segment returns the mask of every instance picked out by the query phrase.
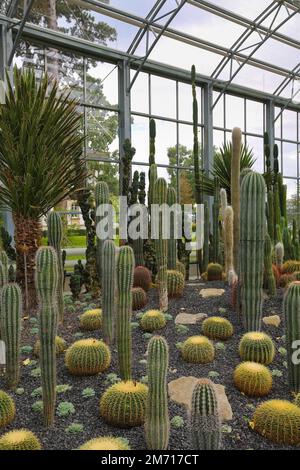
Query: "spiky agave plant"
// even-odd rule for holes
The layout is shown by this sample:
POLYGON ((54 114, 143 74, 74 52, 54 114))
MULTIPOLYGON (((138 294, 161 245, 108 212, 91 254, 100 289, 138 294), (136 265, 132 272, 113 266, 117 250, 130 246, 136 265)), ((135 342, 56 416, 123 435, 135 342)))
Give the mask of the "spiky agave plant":
POLYGON ((7 74, 7 89, 4 103, 0 108, 0 204, 7 207, 12 211, 15 228, 15 237, 17 260, 16 279, 27 295, 29 302, 25 302, 25 306, 36 307, 36 292, 34 282, 35 255, 38 247, 38 242, 41 235, 40 218, 66 197, 82 186, 86 172, 84 162, 81 158, 83 138, 80 133, 81 118, 76 109, 77 102, 70 99, 70 95, 59 92, 58 84, 45 75, 37 79, 33 70, 20 70, 15 67, 12 82, 7 74), (26 283, 28 289, 24 289, 26 283))

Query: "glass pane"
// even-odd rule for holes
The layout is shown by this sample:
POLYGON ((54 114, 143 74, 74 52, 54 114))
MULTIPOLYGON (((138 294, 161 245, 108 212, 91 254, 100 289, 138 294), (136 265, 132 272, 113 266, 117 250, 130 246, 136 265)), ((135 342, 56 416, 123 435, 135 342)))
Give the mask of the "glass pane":
POLYGON ((284 110, 282 115, 283 129, 283 139, 292 140, 296 142, 297 142, 297 113, 292 111, 286 110, 284 110))
POLYGON ((155 76, 151 76, 151 114, 154 115, 173 118, 176 119, 176 82, 171 80, 155 76))
POLYGON ((109 187, 110 196, 116 198, 119 194, 119 165, 114 163, 97 161, 88 161, 88 169, 92 176, 91 179, 93 185, 98 181, 103 181, 107 183, 109 187))
MULTIPOLYGON (((193 122, 193 111, 192 86, 188 84, 180 83, 178 85, 179 109, 179 120, 193 122)), ((201 124, 201 88, 197 87, 196 88, 198 107, 198 123, 201 124)))
POLYGON ((179 170, 179 181, 180 203, 183 204, 190 204, 194 203, 194 173, 193 171, 183 170, 179 170))
POLYGON ((297 177, 297 159, 297 144, 287 143, 288 142, 283 142, 283 176, 297 177))
POLYGON ((247 143, 249 147, 249 148, 253 150, 254 157, 256 160, 253 167, 254 170, 260 173, 264 173, 264 142, 262 138, 247 136, 247 143))
POLYGON ((86 87, 86 103, 93 104, 100 106, 110 106, 118 107, 118 71, 116 66, 106 63, 89 60, 87 60, 86 87))
POLYGON ((224 140, 224 132, 216 130, 214 130, 214 146, 215 148, 219 148, 223 146, 224 140))
POLYGON ((299 191, 299 182, 297 185, 297 181, 298 180, 285 178, 284 183, 287 187, 287 210, 288 220, 291 225, 293 219, 299 220, 298 221, 298 225, 300 220, 299 191))
POLYGON ((251 100, 247 100, 246 105, 247 114, 246 119, 246 132, 263 135, 264 129, 264 104, 251 100))
POLYGON ((132 124, 131 129, 132 137, 132 146, 136 148, 136 153, 134 157, 133 156, 133 161, 139 162, 143 162, 148 163, 149 161, 149 119, 144 117, 132 116, 132 124))
POLYGON ((155 144, 156 148, 156 155, 155 159, 157 164, 168 164, 169 162, 168 153, 168 149, 177 145, 176 124, 172 122, 164 121, 160 120, 156 120, 156 140, 155 144))
MULTIPOLYGON (((179 156, 179 166, 183 166, 192 167, 193 165, 193 159, 192 155, 193 149, 193 128, 191 125, 187 125, 179 124, 179 145, 180 143, 179 151, 180 149, 179 156)), ((199 128, 198 136, 199 142, 199 151, 201 154, 201 129, 199 128)))
POLYGON ((278 149, 278 155, 279 169, 280 173, 284 173, 282 171, 282 148, 281 141, 275 141, 276 145, 277 143, 278 149))
POLYGON ((105 158, 111 158, 118 159, 118 150, 119 146, 118 139, 118 114, 113 112, 104 111, 99 109, 87 108, 86 111, 87 140, 86 138, 87 150, 87 157, 92 158, 98 157, 105 158))
POLYGON ((214 91, 213 94, 213 98, 214 104, 216 101, 213 112, 213 122, 215 127, 225 128, 224 127, 224 95, 222 95, 218 101, 217 103, 216 100, 220 97, 220 93, 214 91))
POLYGON ((232 129, 235 127, 240 127, 244 131, 245 127, 244 118, 244 100, 240 98, 229 95, 226 95, 226 129, 232 129))
MULTIPOLYGON (((135 111, 144 113, 149 114, 149 88, 148 84, 149 82, 149 78, 148 74, 143 73, 139 73, 132 87, 131 92, 131 105, 132 111, 135 111)), ((131 73, 131 79, 132 79, 136 71, 132 70, 131 73)))
POLYGON ((282 138, 281 129, 282 117, 282 113, 280 116, 279 113, 281 112, 281 108, 275 107, 275 137, 278 138, 282 138))

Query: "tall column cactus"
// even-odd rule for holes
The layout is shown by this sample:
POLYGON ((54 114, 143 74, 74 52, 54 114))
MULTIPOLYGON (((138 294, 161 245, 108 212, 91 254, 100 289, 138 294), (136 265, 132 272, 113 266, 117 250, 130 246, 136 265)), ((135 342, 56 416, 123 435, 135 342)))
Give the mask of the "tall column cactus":
POLYGON ((284 261, 284 246, 282 242, 278 242, 275 246, 275 257, 276 265, 279 269, 280 272, 282 265, 284 261))
POLYGON ((232 150, 231 173, 231 203, 234 215, 233 226, 233 250, 234 268, 237 273, 239 273, 239 258, 240 236, 240 197, 241 199, 240 190, 240 167, 241 157, 242 135, 241 129, 235 127, 232 132, 232 150))
MULTIPOLYGON (((171 212, 170 217, 170 236, 168 240, 168 269, 172 270, 176 270, 177 264, 177 251, 176 228, 176 213, 171 212)), ((169 187, 167 193, 167 203, 170 208, 177 203, 177 196, 176 191, 173 187, 169 187)))
POLYGON ((155 149, 156 129, 156 124, 154 119, 150 119, 149 126, 149 136, 150 134, 149 142, 149 165, 155 164, 155 149))
POLYGON ((17 386, 19 381, 20 367, 20 350, 21 328, 22 296, 20 287, 15 282, 10 284, 6 284, 1 290, 1 321, 0 321, 2 333, 2 338, 5 342, 6 360, 6 380, 8 388, 14 390, 17 386))
POLYGON ((196 90, 196 72, 195 65, 192 65, 191 72, 192 89, 193 107, 193 154, 194 164, 195 186, 195 200, 197 204, 201 204, 202 200, 200 171, 199 152, 198 129, 198 106, 196 90))
POLYGON ((147 448, 151 450, 167 450, 169 441, 169 423, 168 402, 167 377, 169 358, 168 345, 164 338, 159 336, 155 336, 150 339, 148 346, 147 361, 148 382, 149 390, 146 404, 145 429, 147 448))
POLYGON ((8 277, 8 268, 9 262, 8 257, 5 251, 4 250, 0 250, 0 261, 2 264, 7 275, 8 277))
POLYGON ((266 234, 265 243, 264 259, 265 275, 265 282, 268 292, 269 296, 274 296, 276 293, 276 283, 273 271, 272 264, 272 244, 271 239, 268 233, 266 234))
POLYGON ((150 167, 149 174, 149 184, 148 201, 148 205, 150 209, 152 204, 154 203, 155 193, 155 184, 158 177, 157 176, 157 168, 156 164, 152 164, 150 167))
POLYGON ((116 321, 116 334, 118 358, 120 373, 122 380, 131 380, 132 345, 131 327, 132 305, 132 293, 134 269, 135 265, 134 256, 132 248, 128 246, 124 246, 120 248, 117 264, 118 301, 118 309, 116 321))
POLYGON ((64 296, 63 298, 64 290, 64 272, 62 256, 61 246, 63 235, 63 226, 62 221, 60 216, 57 212, 53 211, 48 214, 47 223, 47 231, 49 244, 55 249, 57 255, 59 276, 58 283, 57 296, 57 300, 59 317, 59 321, 63 324, 64 316, 64 296))
POLYGON ((300 332, 300 281, 291 283, 287 290, 284 297, 283 307, 285 319, 287 360, 288 366, 288 377, 290 390, 296 393, 300 393, 300 365, 297 352, 299 350, 300 332))
POLYGON ((95 218, 96 230, 96 261, 98 276, 101 289, 102 287, 102 255, 103 245, 105 240, 103 236, 99 237, 97 233, 97 226, 100 221, 103 218, 97 215, 97 209, 100 205, 105 204, 109 204, 109 190, 108 186, 106 182, 98 182, 95 187, 95 198, 96 214, 95 218))
POLYGON ((196 385, 193 391, 192 400, 191 421, 190 426, 192 449, 197 450, 219 450, 221 446, 221 431, 220 420, 218 412, 218 406, 215 392, 211 382, 206 379, 201 379, 196 385))
POLYGON ((225 264, 225 268, 226 278, 229 284, 229 285, 233 285, 236 280, 237 280, 237 276, 234 269, 233 260, 233 221, 234 217, 233 210, 231 206, 227 206, 225 210, 224 221, 224 244, 225 264))
POLYGON ((155 239, 156 252, 157 268, 158 270, 157 279, 159 294, 159 302, 160 310, 164 312, 168 311, 168 301, 167 278, 167 260, 168 256, 167 251, 167 241, 165 237, 164 239, 163 227, 165 216, 164 206, 167 204, 167 184, 164 178, 158 178, 155 184, 155 204, 159 205, 162 209, 158 215, 157 225, 158 229, 158 238, 155 239))
MULTIPOLYGON (((4 250, 0 250, 0 289, 6 284, 8 283, 8 258, 4 250)), ((0 322, 0 340, 2 336, 1 324, 1 320, 0 322)), ((0 306, 0 321, 1 319, 1 304, 0 306)))
POLYGON ((220 258, 219 247, 220 243, 219 230, 219 222, 220 200, 220 187, 219 180, 216 176, 214 184, 215 190, 213 206, 213 262, 218 263, 220 262, 220 258))
POLYGON ((263 296, 264 253, 264 249, 266 230, 265 203, 266 193, 266 187, 264 179, 259 173, 251 172, 244 177, 241 187, 241 229, 240 252, 240 296, 245 327, 247 331, 259 331, 261 327, 263 296))
POLYGON ((112 344, 114 337, 115 309, 116 285, 116 249, 114 241, 110 240, 106 240, 103 247, 102 266, 103 277, 102 282, 103 287, 102 290, 102 326, 104 339, 107 344, 112 344))
POLYGON ((39 297, 39 329, 40 351, 41 382, 42 386, 43 407, 45 426, 52 426, 54 419, 56 396, 56 347, 55 340, 57 332, 58 312, 56 297, 58 280, 59 276, 58 269, 58 262, 56 252, 53 247, 42 247, 38 249, 36 257, 36 287, 39 297))
POLYGON ((205 272, 209 263, 209 250, 210 230, 210 220, 208 202, 204 200, 204 235, 203 256, 203 267, 202 265, 203 272, 205 272))

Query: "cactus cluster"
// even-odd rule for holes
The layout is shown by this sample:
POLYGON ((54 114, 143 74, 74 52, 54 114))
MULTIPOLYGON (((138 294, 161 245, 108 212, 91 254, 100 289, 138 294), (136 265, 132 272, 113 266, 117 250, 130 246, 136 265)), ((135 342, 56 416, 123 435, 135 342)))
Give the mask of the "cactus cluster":
POLYGON ((22 300, 22 295, 20 287, 15 282, 10 284, 7 284, 2 287, 0 295, 0 314, 1 336, 5 343, 6 365, 6 381, 8 388, 14 390, 19 382, 20 368, 20 350, 21 328, 22 300))
POLYGON ((189 363, 202 364, 211 363, 214 359, 215 353, 214 346, 208 338, 204 336, 194 336, 187 339, 183 344, 181 348, 181 353, 184 360, 189 363))
POLYGON ((132 308, 135 312, 135 310, 140 310, 144 307, 145 307, 148 301, 146 292, 140 287, 133 287, 132 290, 132 308))
POLYGON ((297 359, 297 349, 299 345, 300 333, 300 323, 299 319, 300 315, 300 282, 295 280, 288 288, 284 297, 283 307, 285 319, 286 341, 288 372, 288 377, 290 390, 296 393, 300 392, 300 365, 297 359))
POLYGON ((97 340, 93 338, 89 338, 87 339, 79 340, 72 344, 66 351, 65 360, 66 366, 72 375, 83 376, 95 375, 105 371, 110 366, 111 358, 111 354, 107 345, 102 341, 97 340))
POLYGON ((147 356, 148 394, 146 402, 145 427, 145 435, 148 449, 153 450, 164 450, 168 449, 169 437, 169 430, 170 426, 169 422, 168 401, 167 376, 169 361, 169 357, 168 346, 164 338, 156 336, 151 338, 148 345, 147 356))
POLYGON ((15 404, 13 399, 5 392, 1 390, 0 391, 0 428, 4 427, 11 423, 14 420, 15 416, 15 404))
POLYGON ((131 450, 125 439, 115 437, 111 436, 103 436, 105 437, 100 437, 92 439, 81 445, 78 450, 96 451, 107 450, 111 450, 115 451, 122 450, 131 450))
POLYGON ((224 318, 215 316, 205 319, 202 325, 202 333, 206 336, 211 339, 228 340, 233 334, 233 327, 230 321, 224 318))
POLYGON ((53 211, 48 214, 47 223, 47 232, 49 244, 55 249, 57 255, 58 267, 58 275, 57 298, 59 321, 63 324, 64 316, 64 297, 63 299, 64 291, 64 271, 62 257, 61 246, 63 235, 63 226, 61 218, 58 212, 53 211))
POLYGON ((166 324, 166 320, 164 315, 161 311, 157 310, 150 310, 146 312, 145 312, 141 318, 140 321, 140 325, 143 330, 147 332, 151 332, 162 329, 166 324))
POLYGON ((56 396, 56 347, 55 340, 57 332, 58 315, 57 300, 56 302, 58 281, 59 277, 58 264, 56 252, 53 247, 42 247, 37 251, 36 260, 36 288, 40 299, 39 310, 39 329, 40 351, 40 361, 43 405, 43 409, 45 425, 48 426, 53 425, 54 419, 56 396))
POLYGON ((104 339, 107 344, 112 344, 114 339, 116 299, 116 249, 114 241, 110 240, 106 240, 103 245, 102 262, 102 271, 103 275, 102 280, 102 317, 103 335, 104 339))
POLYGON ((254 362, 243 362, 236 367, 234 373, 234 384, 238 390, 246 395, 253 397, 261 397, 267 395, 270 391, 272 387, 272 376, 270 372, 267 367, 261 364, 254 362))
MULTIPOLYGON (((66 341, 62 338, 58 336, 56 336, 55 341, 56 356, 58 356, 64 353, 66 349, 66 341)), ((40 355, 40 340, 37 340, 34 346, 34 355, 37 357, 41 356, 40 355)))
POLYGON ((185 282, 184 277, 182 273, 176 270, 168 270, 167 273, 167 284, 168 294, 169 298, 180 297, 183 295, 183 291, 185 286, 185 282))
POLYGON ((119 427, 125 428, 139 426, 144 423, 145 417, 146 402, 148 393, 148 387, 141 383, 128 380, 126 381, 122 381, 113 385, 105 391, 100 400, 100 414, 105 421, 110 424, 119 427))
POLYGON ((25 429, 19 429, 17 430, 13 430, 6 433, 0 437, 0 450, 15 451, 26 451, 41 450, 41 444, 39 440, 35 434, 29 430, 25 429))
POLYGON ((80 317, 80 327, 82 330, 89 331, 93 331, 101 329, 102 325, 103 319, 102 309, 92 309, 84 312, 80 317))
POLYGON ((242 338, 239 345, 239 352, 240 356, 243 361, 249 361, 263 364, 268 365, 273 361, 275 354, 275 349, 274 344, 270 336, 262 332, 247 332, 242 338))
POLYGON ((258 406, 254 414, 253 422, 254 430, 266 438, 276 443, 295 445, 300 445, 300 410, 296 405, 284 400, 276 400, 267 401, 258 406))
POLYGON ((196 450, 219 450, 221 446, 221 424, 218 412, 218 405, 216 395, 212 383, 206 379, 201 379, 195 386, 192 396, 192 407, 191 412, 190 427, 192 448, 196 450))
POLYGON ((222 272, 223 270, 221 265, 217 263, 210 263, 207 267, 207 280, 210 281, 221 281, 222 279, 222 272))
POLYGON ((133 286, 136 287, 140 287, 146 292, 148 292, 151 286, 152 282, 151 271, 150 273, 149 269, 143 266, 136 266, 134 270, 134 277, 133 286))

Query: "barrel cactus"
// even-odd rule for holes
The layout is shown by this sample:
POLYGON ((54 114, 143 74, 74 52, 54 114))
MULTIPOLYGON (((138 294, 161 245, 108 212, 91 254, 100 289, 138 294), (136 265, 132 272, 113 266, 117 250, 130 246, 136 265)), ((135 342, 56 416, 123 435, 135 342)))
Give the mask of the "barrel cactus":
POLYGON ((196 450, 218 450, 221 446, 221 426, 218 411, 218 405, 216 395, 212 384, 209 380, 201 379, 195 386, 192 396, 192 405, 190 423, 190 427, 192 448, 196 450))
MULTIPOLYGON (((56 352, 56 356, 58 356, 64 353, 67 347, 66 346, 66 341, 62 338, 58 336, 56 336, 55 341, 56 352)), ((40 355, 40 340, 37 340, 34 346, 34 355, 37 357, 41 356, 40 355)))
POLYGON ((102 266, 102 271, 103 275, 102 280, 102 309, 103 335, 107 344, 112 344, 114 339, 116 298, 116 249, 114 241, 110 240, 106 240, 103 247, 102 266))
POLYGON ((54 419, 56 396, 56 349, 55 340, 57 332, 58 315, 57 302, 57 287, 59 276, 58 264, 56 251, 51 247, 42 247, 38 249, 36 257, 36 286, 39 297, 39 337, 41 346, 40 357, 41 378, 43 402, 43 407, 45 426, 53 425, 54 419))
POLYGON ((65 357, 65 362, 69 372, 73 375, 84 376, 95 375, 105 371, 110 366, 111 356, 108 346, 102 341, 97 340, 93 338, 78 340, 67 349, 65 357))
POLYGON ((145 417, 146 402, 148 393, 148 387, 141 383, 128 380, 117 383, 113 385, 105 391, 100 400, 100 414, 105 421, 110 424, 119 427, 125 428, 139 426, 144 423, 145 417))
POLYGON ((260 332, 247 332, 242 338, 239 345, 239 352, 240 356, 243 361, 248 361, 260 363, 266 365, 270 364, 273 360, 275 355, 275 349, 274 344, 270 336, 264 333, 260 332))
POLYGON ((185 282, 183 274, 176 270, 168 270, 167 273, 167 278, 168 296, 171 298, 181 297, 183 295, 184 285, 185 287, 185 282))
POLYGON ((202 333, 206 336, 211 339, 228 340, 233 334, 233 327, 230 321, 224 318, 220 317, 212 317, 205 319, 202 325, 202 333))
POLYGON ((4 285, 1 291, 0 311, 1 315, 0 321, 2 334, 1 335, 5 343, 6 363, 6 380, 8 388, 14 390, 19 382, 20 366, 20 350, 21 328, 22 300, 21 288, 15 283, 14 283, 4 285))
POLYGON ((194 336, 187 339, 183 344, 181 348, 182 358, 183 356, 184 361, 191 363, 200 364, 204 364, 212 362, 214 360, 215 352, 214 347, 210 340, 204 336, 194 336))
POLYGON ((220 264, 216 263, 210 263, 207 267, 207 280, 210 281, 221 281, 222 279, 222 267, 220 264))
POLYGON ((169 423, 168 402, 167 377, 169 358, 168 346, 164 338, 156 336, 149 340, 147 355, 147 365, 148 383, 149 389, 146 404, 145 433, 147 448, 153 450, 165 450, 168 448, 169 436, 169 423))
POLYGON ((89 331, 93 331, 101 329, 102 325, 103 318, 102 309, 92 309, 84 312, 80 317, 80 327, 82 330, 89 331))
POLYGON ((300 332, 300 282, 295 280, 288 288, 284 297, 283 307, 285 319, 286 337, 287 362, 288 364, 288 377, 290 390, 296 393, 300 392, 300 364, 298 359, 297 350, 299 348, 300 332))
POLYGON ((105 437, 100 437, 92 439, 80 446, 78 450, 96 451, 107 450, 111 450, 115 451, 122 450, 131 450, 125 439, 115 437, 111 436, 103 436, 105 437))
POLYGON ((0 391, 0 428, 4 427, 11 423, 14 419, 15 417, 15 404, 13 399, 5 392, 1 390, 0 391))
POLYGON ((162 329, 166 324, 166 320, 164 315, 161 311, 157 310, 150 310, 146 312, 145 312, 141 318, 140 321, 140 325, 143 330, 147 332, 151 332, 162 329))
POLYGON ((243 362, 237 366, 234 372, 234 384, 238 390, 246 395, 254 397, 261 397, 267 395, 270 391, 272 387, 272 376, 269 370, 263 365, 258 363, 252 362, 243 362))
POLYGON ((140 287, 135 287, 133 288, 132 289, 132 309, 135 310, 141 310, 146 305, 148 301, 146 292, 140 287))
POLYGON ((61 218, 58 212, 53 211, 48 214, 47 223, 47 232, 49 244, 51 246, 55 249, 57 255, 58 267, 58 277, 57 298, 59 321, 63 322, 64 318, 64 271, 62 257, 61 246, 63 235, 63 226, 61 218))
POLYGON ((167 201, 167 184, 164 178, 158 178, 155 183, 155 188, 154 201, 156 205, 161 206, 161 213, 157 213, 155 217, 153 214, 153 220, 156 216, 156 228, 157 232, 155 242, 156 253, 157 269, 158 269, 157 280, 159 295, 159 308, 165 313, 168 309, 168 300, 167 277, 167 261, 168 263, 167 255, 167 240, 166 240, 163 232, 164 226, 164 218, 166 217, 165 208, 167 201))
POLYGON ((136 266, 134 270, 134 279, 133 286, 136 287, 140 287, 146 292, 148 292, 151 286, 152 282, 152 278, 151 273, 148 268, 147 268, 143 266, 136 266))
POLYGON ((29 430, 25 429, 19 429, 17 430, 13 430, 6 433, 0 437, 0 450, 19 451, 26 451, 41 450, 41 444, 39 440, 35 434, 29 430))

